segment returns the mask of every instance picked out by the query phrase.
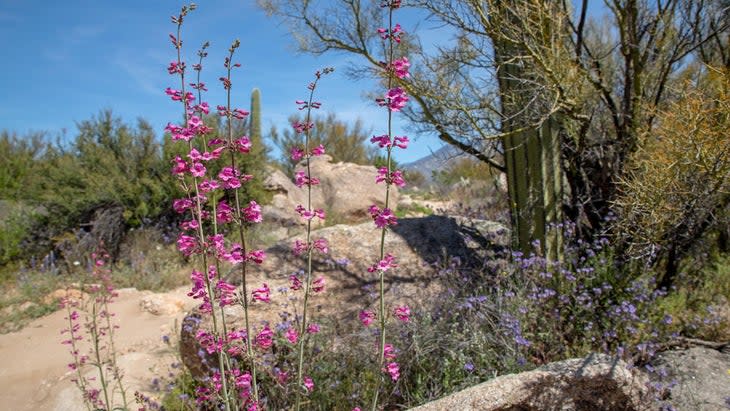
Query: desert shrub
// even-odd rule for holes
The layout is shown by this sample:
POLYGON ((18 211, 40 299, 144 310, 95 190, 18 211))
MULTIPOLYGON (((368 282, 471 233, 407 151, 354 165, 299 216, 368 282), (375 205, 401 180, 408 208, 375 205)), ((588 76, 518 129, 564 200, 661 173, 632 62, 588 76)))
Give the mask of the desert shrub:
POLYGON ((19 203, 8 201, 3 201, 0 205, 3 209, 0 213, 0 267, 13 261, 23 257, 24 250, 22 244, 30 229, 36 213, 19 203))
POLYGON ((730 298, 730 257, 726 254, 713 257, 713 263, 705 264, 699 267, 683 266, 677 277, 676 283, 668 295, 659 302, 662 308, 674 319, 679 333, 684 336, 714 341, 724 341, 730 338, 730 317, 728 313, 730 298))
POLYGON ((45 154, 48 142, 44 133, 32 133, 22 136, 3 130, 0 134, 0 173, 0 200, 10 200, 33 199, 37 192, 33 189, 36 187, 35 180, 39 177, 42 164, 40 160, 45 154))
POLYGON ((678 94, 678 98, 657 113, 656 126, 641 139, 643 145, 632 158, 632 165, 622 185, 623 193, 617 201, 621 216, 616 230, 629 255, 636 258, 645 258, 664 266, 664 272, 659 285, 669 288, 672 284, 681 260, 707 239, 709 233, 727 228, 722 226, 730 200, 730 141, 727 137, 727 131, 730 126, 730 73, 710 69, 698 83, 688 83, 678 94))
POLYGON ((657 289, 655 274, 645 265, 630 267, 618 263, 613 248, 605 238, 599 238, 591 243, 575 241, 572 235, 574 226, 566 224, 561 228, 565 234, 566 251, 562 261, 551 261, 541 256, 538 243, 534 253, 527 255, 517 252, 512 252, 512 262, 500 277, 501 296, 505 305, 500 321, 508 329, 526 360, 538 364, 580 356, 596 351, 623 357, 631 362, 642 362, 651 358, 661 342, 668 340, 677 328, 672 319, 658 303, 667 295, 665 291, 657 289))

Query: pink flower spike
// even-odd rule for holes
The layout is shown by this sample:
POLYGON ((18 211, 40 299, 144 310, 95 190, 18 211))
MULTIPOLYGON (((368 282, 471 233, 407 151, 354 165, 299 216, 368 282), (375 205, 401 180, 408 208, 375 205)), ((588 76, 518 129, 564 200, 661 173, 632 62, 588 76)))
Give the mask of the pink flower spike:
POLYGON ((320 332, 320 326, 316 323, 312 323, 307 326, 307 333, 311 334, 315 334, 320 332))
POLYGON ((394 314, 397 318, 403 322, 407 322, 409 321, 409 317, 411 313, 410 308, 406 305, 401 305, 403 306, 399 306, 394 309, 394 314))
POLYGON ((254 290, 252 291, 253 300, 261 301, 267 303, 271 302, 270 301, 270 290, 267 284, 265 282, 262 287, 254 290))

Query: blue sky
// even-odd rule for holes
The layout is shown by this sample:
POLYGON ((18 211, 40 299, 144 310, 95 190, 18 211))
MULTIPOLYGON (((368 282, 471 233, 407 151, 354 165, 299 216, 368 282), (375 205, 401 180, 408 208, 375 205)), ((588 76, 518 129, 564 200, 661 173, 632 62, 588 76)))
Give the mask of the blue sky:
MULTIPOLYGON (((177 79, 167 74, 166 66, 175 56, 167 35, 176 28, 170 21, 170 15, 178 13, 182 2, 167 0, 88 1, 0 0, 0 54, 3 58, 0 80, 0 127, 23 135, 30 131, 47 131, 52 137, 65 132, 70 139, 76 135, 76 123, 90 118, 107 107, 129 124, 140 117, 149 120, 161 136, 165 123, 180 119, 179 107, 164 95, 164 88, 178 85, 177 79)), ((294 100, 305 98, 314 70, 333 65, 337 70, 322 82, 317 94, 323 105, 322 115, 333 110, 342 120, 353 121, 359 117, 376 134, 384 132, 386 113, 364 98, 365 93, 374 90, 375 84, 366 80, 354 82, 345 76, 345 67, 358 60, 344 54, 328 54, 319 57, 297 54, 287 30, 257 8, 253 0, 237 1, 198 1, 198 9, 189 15, 184 25, 185 59, 191 63, 199 46, 206 40, 211 42, 209 56, 205 62, 204 79, 210 91, 204 98, 213 106, 224 103, 224 95, 217 79, 223 74, 222 61, 233 39, 240 38, 241 44, 236 60, 244 66, 235 73, 233 92, 234 105, 248 109, 251 88, 258 87, 262 94, 262 115, 264 131, 274 124, 281 128, 286 127, 286 117, 297 112, 294 100)), ((397 156, 397 160, 403 162, 413 161, 438 149, 442 144, 434 136, 412 136, 417 142, 397 156)), ((405 120, 396 116, 396 134, 408 134, 400 127, 406 125, 405 120)))

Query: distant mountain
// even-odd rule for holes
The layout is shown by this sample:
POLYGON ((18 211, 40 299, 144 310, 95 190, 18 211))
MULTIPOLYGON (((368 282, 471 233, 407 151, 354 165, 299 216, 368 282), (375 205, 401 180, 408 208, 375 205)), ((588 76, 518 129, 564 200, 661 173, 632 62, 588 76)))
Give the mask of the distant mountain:
POLYGON ((466 155, 461 150, 451 145, 445 145, 438 150, 427 156, 412 162, 404 164, 400 167, 407 171, 419 171, 425 178, 428 183, 432 182, 432 172, 435 170, 442 170, 461 158, 466 155))

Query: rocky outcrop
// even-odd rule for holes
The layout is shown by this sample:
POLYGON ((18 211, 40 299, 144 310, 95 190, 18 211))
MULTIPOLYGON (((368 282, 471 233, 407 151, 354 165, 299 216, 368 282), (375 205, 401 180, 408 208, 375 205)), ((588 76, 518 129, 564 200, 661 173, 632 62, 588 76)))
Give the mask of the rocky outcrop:
MULTIPOLYGON (((383 207, 385 192, 384 185, 375 183, 377 172, 375 167, 342 162, 332 163, 332 158, 326 155, 311 158, 311 174, 320 180, 320 184, 313 186, 312 193, 313 208, 322 208, 333 218, 346 222, 361 221, 369 217, 366 209, 373 204, 383 207)), ((296 186, 292 179, 279 170, 272 170, 265 182, 265 187, 274 194, 271 204, 264 207, 264 219, 286 226, 302 224, 301 218, 294 210, 298 204, 307 205, 307 190, 296 186)), ((396 187, 391 187, 391 204, 398 204, 398 191, 396 187)), ((296 170, 303 170, 307 166, 303 162, 297 165, 296 170)))
POLYGON ((651 373, 654 384, 659 390, 664 390, 664 401, 670 404, 677 410, 691 410, 714 411, 727 410, 730 406, 730 345, 726 345, 722 350, 705 347, 694 347, 684 350, 671 350, 659 354, 656 360, 652 361, 651 373))
MULTIPOLYGON (((423 307, 442 289, 432 263, 445 257, 458 257, 463 264, 480 264, 490 250, 504 246, 510 239, 505 227, 492 222, 436 216, 422 218, 401 219, 386 236, 385 249, 397 257, 398 268, 388 272, 385 279, 387 303, 409 304, 412 308, 423 307)), ((339 225, 316 230, 311 237, 326 239, 329 244, 329 254, 317 255, 313 265, 315 277, 324 276, 326 284, 326 292, 312 296, 312 305, 316 318, 326 318, 345 324, 357 324, 357 313, 375 302, 377 274, 368 272, 367 268, 379 260, 379 244, 380 232, 371 221, 353 226, 339 225)), ((258 325, 264 320, 273 326, 281 321, 281 313, 293 314, 290 298, 295 296, 289 289, 289 276, 305 267, 304 260, 291 254, 292 238, 266 249, 267 258, 261 266, 250 267, 247 275, 249 289, 258 287, 265 282, 272 291, 270 304, 255 303, 251 305, 252 323, 258 325)), ((181 333, 181 351, 183 362, 194 372, 207 368, 200 365, 199 347, 194 337, 198 329, 211 329, 210 318, 193 312, 186 318, 181 333)), ((243 321, 242 308, 233 305, 226 310, 227 322, 237 329, 243 321)), ((236 273, 231 273, 231 280, 235 280, 236 273)))
POLYGON ((443 411, 447 410, 472 411, 571 411, 625 411, 653 409, 647 386, 648 378, 636 370, 630 370, 624 362, 602 354, 592 354, 585 358, 573 359, 549 364, 532 371, 498 377, 444 398, 413 409, 413 411, 443 411))

